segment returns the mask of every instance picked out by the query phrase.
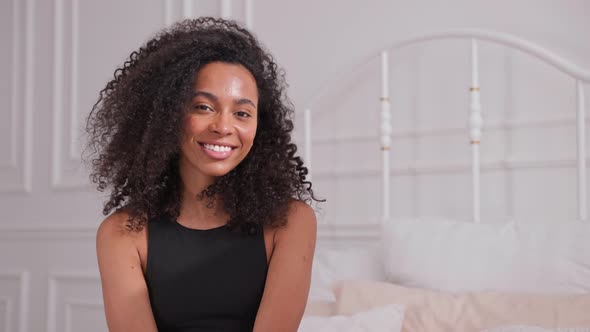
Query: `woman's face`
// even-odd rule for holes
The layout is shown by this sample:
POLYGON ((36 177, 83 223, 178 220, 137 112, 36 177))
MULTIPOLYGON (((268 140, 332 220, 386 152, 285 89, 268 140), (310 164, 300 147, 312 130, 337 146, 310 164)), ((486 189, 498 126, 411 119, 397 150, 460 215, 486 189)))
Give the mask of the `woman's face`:
POLYGON ((216 177, 225 175, 239 164, 247 155, 253 144, 257 128, 257 116, 258 94, 256 83, 251 73, 242 65, 219 62, 214 62, 206 65, 200 69, 196 75, 192 98, 187 112, 183 120, 183 134, 181 150, 181 165, 189 168, 188 172, 196 172, 207 177, 216 177))

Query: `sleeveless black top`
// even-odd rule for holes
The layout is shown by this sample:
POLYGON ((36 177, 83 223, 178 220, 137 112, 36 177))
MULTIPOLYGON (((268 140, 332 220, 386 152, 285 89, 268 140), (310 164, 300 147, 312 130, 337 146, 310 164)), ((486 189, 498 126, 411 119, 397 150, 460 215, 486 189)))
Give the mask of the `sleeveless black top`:
POLYGON ((198 230, 185 227, 167 217, 150 220, 148 227, 148 251, 145 277, 152 309, 159 332, 235 331, 239 332, 252 331, 264 288, 267 272, 267 258, 262 227, 256 226, 245 232, 238 230, 230 230, 224 226, 206 230, 198 230))

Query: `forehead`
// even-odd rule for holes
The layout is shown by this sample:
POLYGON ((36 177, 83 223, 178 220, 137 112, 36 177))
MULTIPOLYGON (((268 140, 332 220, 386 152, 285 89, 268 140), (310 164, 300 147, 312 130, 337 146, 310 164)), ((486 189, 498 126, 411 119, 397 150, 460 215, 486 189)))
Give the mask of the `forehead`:
POLYGON ((201 90, 221 96, 228 94, 234 96, 238 95, 244 97, 257 98, 258 93, 255 79, 248 69, 239 64, 233 64, 221 62, 212 62, 202 67, 195 75, 195 90, 201 90))

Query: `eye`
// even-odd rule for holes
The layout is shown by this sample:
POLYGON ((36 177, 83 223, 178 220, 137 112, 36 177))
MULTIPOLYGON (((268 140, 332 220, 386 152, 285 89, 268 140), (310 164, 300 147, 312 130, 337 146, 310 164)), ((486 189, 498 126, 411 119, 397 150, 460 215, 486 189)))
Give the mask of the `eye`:
POLYGON ((252 116, 248 113, 244 111, 239 111, 235 113, 238 117, 247 118, 252 116))
POLYGON ((207 105, 203 104, 198 104, 200 105, 195 105, 194 108, 195 110, 204 111, 212 111, 212 108, 207 105))

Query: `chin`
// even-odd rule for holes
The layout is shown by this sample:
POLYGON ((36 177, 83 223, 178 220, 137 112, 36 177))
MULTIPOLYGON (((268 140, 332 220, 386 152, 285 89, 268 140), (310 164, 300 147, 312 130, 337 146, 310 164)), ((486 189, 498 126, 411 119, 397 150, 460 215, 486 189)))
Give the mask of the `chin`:
POLYGON ((204 169, 202 170, 204 174, 205 174, 212 177, 221 177, 227 174, 232 170, 235 168, 225 167, 218 167, 220 168, 216 168, 204 169))

